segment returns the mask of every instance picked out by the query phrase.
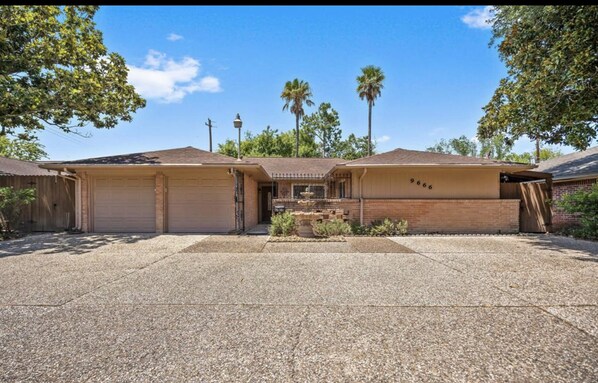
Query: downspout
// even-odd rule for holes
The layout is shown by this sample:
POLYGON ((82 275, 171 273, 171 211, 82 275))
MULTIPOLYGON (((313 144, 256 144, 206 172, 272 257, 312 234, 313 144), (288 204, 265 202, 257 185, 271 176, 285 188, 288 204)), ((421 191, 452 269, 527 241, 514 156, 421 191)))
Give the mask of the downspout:
POLYGON ((364 172, 362 174, 359 179, 359 187, 360 207, 360 225, 363 225, 363 204, 362 185, 362 181, 365 176, 367 173, 367 168, 364 168, 364 172))

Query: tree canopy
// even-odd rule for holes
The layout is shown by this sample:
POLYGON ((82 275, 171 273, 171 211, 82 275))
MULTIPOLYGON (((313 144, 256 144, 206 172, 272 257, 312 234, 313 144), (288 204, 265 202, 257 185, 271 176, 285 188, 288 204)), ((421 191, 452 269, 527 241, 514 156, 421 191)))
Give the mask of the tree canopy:
MULTIPOLYGON (((447 139, 442 139, 434 145, 425 149, 428 151, 449 154, 456 154, 466 156, 483 157, 492 159, 526 163, 534 163, 536 157, 535 152, 525 152, 520 154, 512 152, 512 145, 510 141, 502 135, 498 135, 488 139, 471 139, 463 135, 457 138, 447 139)), ((557 149, 548 147, 544 147, 540 149, 540 162, 563 155, 561 151, 557 149)))
POLYGON ((44 150, 44 146, 36 140, 27 140, 11 139, 6 136, 0 136, 0 156, 15 159, 31 161, 35 161, 47 157, 47 154, 44 150))
POLYGON ((303 117, 305 113, 303 105, 311 106, 315 105, 311 99, 312 95, 309 83, 296 78, 292 81, 287 81, 281 94, 281 98, 286 102, 283 107, 283 111, 288 109, 296 116, 296 140, 295 144, 296 148, 295 153, 295 157, 299 157, 300 133, 299 121, 303 117))
POLYGON ((317 111, 309 115, 305 116, 301 124, 301 127, 311 134, 319 139, 319 149, 320 147, 322 157, 330 157, 340 143, 342 132, 340 128, 340 121, 338 113, 335 109, 332 108, 330 103, 321 103, 317 111))
MULTIPOLYGON (((353 134, 349 134, 346 139, 342 139, 342 133, 339 116, 335 109, 328 103, 322 103, 318 110, 305 118, 300 127, 298 157, 323 157, 340 158, 351 160, 367 156, 368 150, 367 137, 358 137, 353 134)), ((290 157, 294 155, 293 147, 296 141, 293 130, 281 132, 268 126, 264 130, 257 134, 246 132, 245 137, 241 142, 241 152, 243 157, 290 157)), ((218 144, 218 152, 233 157, 237 156, 237 142, 228 138, 224 143, 218 144)))
POLYGON ((381 92, 384 86, 383 83, 385 79, 385 76, 381 68, 371 65, 361 68, 362 74, 356 77, 357 85, 358 83, 356 90, 360 98, 367 101, 368 105, 368 155, 372 155, 372 136, 371 132, 372 122, 372 108, 375 104, 376 99, 381 96, 381 92))
POLYGON ((484 108, 485 114, 479 122, 478 133, 481 138, 489 138, 502 132, 512 141, 525 135, 534 140, 538 138, 545 143, 570 145, 579 150, 587 149, 597 137, 598 108, 598 5, 574 6, 498 6, 494 8, 492 44, 497 46, 500 57, 507 66, 507 76, 502 79, 490 101, 484 108))
POLYGON ((103 42, 102 33, 97 29, 93 19, 99 7, 91 6, 0 6, 0 136, 12 135, 25 141, 35 138, 35 132, 50 124, 68 133, 90 124, 96 128, 112 128, 122 121, 132 121, 132 115, 137 109, 145 106, 145 102, 127 82, 128 70, 123 59, 119 54, 108 51, 103 42))

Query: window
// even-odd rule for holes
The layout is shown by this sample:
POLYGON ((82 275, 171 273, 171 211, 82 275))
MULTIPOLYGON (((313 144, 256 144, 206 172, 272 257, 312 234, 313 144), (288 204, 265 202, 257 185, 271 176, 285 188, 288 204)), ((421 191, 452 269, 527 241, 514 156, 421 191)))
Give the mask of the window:
POLYGON ((345 183, 346 182, 342 181, 338 183, 338 198, 346 198, 345 191, 345 183))
POLYGON ((309 190, 315 194, 310 198, 315 199, 324 199, 325 197, 324 185, 319 185, 297 184, 293 184, 292 190, 294 199, 301 199, 302 197, 300 193, 305 191, 309 186, 309 190))

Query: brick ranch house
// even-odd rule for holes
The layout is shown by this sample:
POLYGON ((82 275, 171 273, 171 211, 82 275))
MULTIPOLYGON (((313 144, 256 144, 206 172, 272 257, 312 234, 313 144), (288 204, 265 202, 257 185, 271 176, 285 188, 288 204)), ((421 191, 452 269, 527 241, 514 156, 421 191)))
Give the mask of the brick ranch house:
MULTIPOLYGON (((574 192, 578 190, 589 190, 598 180, 598 146, 585 151, 573 153, 542 162, 538 166, 537 170, 543 172, 552 173, 553 179, 552 193, 554 201, 559 201, 563 195, 574 192)), ((552 211, 552 230, 558 230, 565 227, 578 224, 578 219, 576 215, 566 213, 553 204, 552 211)))
POLYGON ((291 209, 297 208, 298 194, 309 186, 318 201, 315 208, 341 208, 350 218, 364 224, 387 217, 408 219, 411 232, 470 233, 514 233, 519 231, 519 199, 500 199, 500 179, 503 174, 513 174, 531 169, 532 165, 453 155, 400 149, 352 161, 324 158, 245 158, 240 160, 190 147, 89 159, 41 165, 76 178, 76 226, 87 232, 229 232, 246 230, 262 222, 268 222, 275 206, 291 209))

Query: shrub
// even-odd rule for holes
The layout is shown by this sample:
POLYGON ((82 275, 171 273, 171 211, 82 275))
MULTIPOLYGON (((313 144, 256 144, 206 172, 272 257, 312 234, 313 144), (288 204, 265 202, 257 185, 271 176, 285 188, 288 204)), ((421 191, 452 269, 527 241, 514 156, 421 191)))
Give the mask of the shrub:
POLYGON ((368 235, 369 233, 369 228, 366 226, 362 225, 357 221, 352 221, 350 225, 352 234, 355 235, 368 235))
POLYGON ((288 212, 273 215, 271 219, 271 224, 269 229, 270 235, 275 236, 288 236, 294 234, 296 230, 296 225, 295 216, 288 212))
POLYGON ((334 220, 319 222, 312 222, 312 226, 314 234, 319 237, 325 237, 345 235, 351 234, 351 226, 342 220, 338 219, 332 219, 334 220))
POLYGON ((403 235, 407 234, 408 224, 406 220, 393 220, 386 218, 382 221, 378 220, 371 223, 369 230, 369 234, 373 236, 390 236, 403 235))
POLYGON ((17 227, 21 214, 22 208, 35 200, 35 188, 15 189, 12 187, 0 187, 0 224, 5 238, 10 236, 10 235, 17 227))
POLYGON ((581 190, 564 195, 557 205, 570 214, 579 214, 580 221, 580 225, 581 226, 569 229, 574 236, 587 239, 598 239, 598 182, 589 190, 581 190))

